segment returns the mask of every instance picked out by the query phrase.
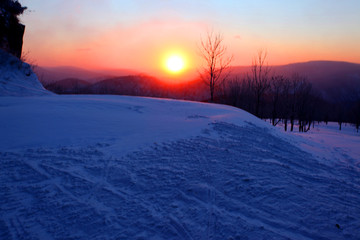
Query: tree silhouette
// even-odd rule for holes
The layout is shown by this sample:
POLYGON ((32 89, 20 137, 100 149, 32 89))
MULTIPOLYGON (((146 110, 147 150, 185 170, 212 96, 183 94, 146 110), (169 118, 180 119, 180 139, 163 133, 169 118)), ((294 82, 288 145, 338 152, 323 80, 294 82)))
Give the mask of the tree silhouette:
POLYGON ((201 39, 200 56, 204 59, 205 63, 202 70, 200 72, 200 76, 205 83, 209 86, 210 91, 211 101, 214 101, 215 90, 224 82, 228 75, 228 71, 229 67, 233 57, 226 57, 226 48, 223 43, 223 36, 219 33, 215 33, 212 31, 207 33, 206 38, 201 39))
POLYGON ((260 50, 257 55, 254 59, 252 63, 251 70, 251 77, 250 75, 251 84, 255 98, 255 115, 259 117, 261 104, 262 99, 266 91, 270 88, 269 77, 270 72, 270 68, 269 66, 265 64, 267 53, 266 51, 260 50))
POLYGON ((18 16, 22 14, 27 8, 22 6, 18 1, 8 0, 1 0, 0 3, 0 48, 15 55, 20 58, 21 54, 22 44, 22 39, 25 27, 25 26, 19 23, 18 16))
POLYGON ((285 107, 287 103, 287 99, 289 90, 290 82, 287 78, 281 75, 276 75, 278 76, 273 76, 271 79, 269 93, 270 97, 269 100, 271 104, 271 121, 273 126, 275 126, 279 123, 281 119, 280 116, 283 116, 285 120, 285 107))

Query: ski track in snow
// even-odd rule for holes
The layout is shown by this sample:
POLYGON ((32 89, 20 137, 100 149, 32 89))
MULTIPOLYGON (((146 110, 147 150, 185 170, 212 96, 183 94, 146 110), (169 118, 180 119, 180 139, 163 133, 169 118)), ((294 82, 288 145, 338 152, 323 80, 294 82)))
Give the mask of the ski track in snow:
POLYGON ((102 143, 86 147, 37 148, 20 151, 4 151, 0 153, 1 166, 0 171, 0 239, 357 239, 360 235, 360 190, 359 167, 351 165, 351 161, 340 163, 335 167, 326 164, 266 130, 253 126, 238 126, 227 123, 218 122, 210 125, 208 130, 193 138, 153 145, 147 150, 135 152, 119 157, 107 154, 110 144, 102 143))

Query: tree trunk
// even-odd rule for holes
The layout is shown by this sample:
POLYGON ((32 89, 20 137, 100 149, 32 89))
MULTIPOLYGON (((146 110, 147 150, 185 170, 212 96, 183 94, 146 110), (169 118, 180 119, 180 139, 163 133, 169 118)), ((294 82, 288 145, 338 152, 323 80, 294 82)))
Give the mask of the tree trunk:
POLYGON ((294 127, 294 119, 291 119, 290 123, 291 125, 290 131, 292 132, 294 127))
POLYGON ((213 102, 214 102, 214 85, 213 87, 211 83, 210 86, 210 91, 211 97, 210 101, 213 102))
POLYGON ((260 97, 259 93, 257 97, 256 104, 255 114, 257 117, 261 117, 259 115, 259 109, 260 101, 260 97))
MULTIPOLYGON (((307 129, 305 129, 305 132, 308 132, 311 128, 311 121, 309 121, 307 129)), ((314 123, 313 121, 313 125, 314 127, 314 123)))

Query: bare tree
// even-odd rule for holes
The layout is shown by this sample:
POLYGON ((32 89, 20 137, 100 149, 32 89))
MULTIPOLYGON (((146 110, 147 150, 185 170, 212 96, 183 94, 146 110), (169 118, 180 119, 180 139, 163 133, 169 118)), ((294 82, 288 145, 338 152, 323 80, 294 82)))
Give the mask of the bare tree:
POLYGON ((360 124, 360 92, 356 95, 358 95, 353 107, 352 111, 354 118, 354 122, 357 132, 359 132, 360 124))
POLYGON ((293 131, 294 129, 295 120, 297 117, 297 113, 298 97, 298 93, 300 84, 302 80, 303 80, 301 75, 297 73, 294 73, 291 78, 290 84, 289 99, 289 107, 288 112, 289 110, 290 124, 290 131, 293 131))
POLYGON ((289 84, 290 84, 288 79, 281 75, 277 75, 279 76, 274 76, 271 78, 270 87, 270 93, 271 99, 270 97, 271 105, 271 119, 273 126, 276 126, 281 120, 281 116, 284 115, 284 111, 285 105, 287 102, 287 97, 289 89, 289 84))
POLYGON ((303 78, 299 83, 298 91, 297 96, 297 113, 299 124, 299 132, 306 132, 310 130, 311 124, 313 120, 312 117, 313 113, 314 99, 311 95, 312 86, 311 83, 308 83, 306 78, 303 78), (307 129, 306 125, 308 125, 307 129))
POLYGON ((294 73, 291 78, 290 83, 288 103, 287 110, 290 118, 290 122, 291 126, 290 131, 294 130, 295 119, 297 119, 299 124, 299 132, 305 132, 309 130, 312 123, 314 119, 313 120, 315 110, 315 106, 317 102, 317 97, 312 94, 312 84, 308 82, 306 77, 297 73, 294 73), (306 129, 306 124, 308 126, 306 129))
POLYGON ((250 80, 251 78, 252 87, 255 98, 255 115, 259 117, 261 102, 265 92, 267 91, 270 86, 269 81, 270 67, 267 65, 265 65, 266 58, 267 56, 267 52, 262 50, 260 50, 257 55, 254 59, 252 63, 251 69, 251 73, 250 80))
POLYGON ((223 38, 221 34, 210 31, 204 39, 201 39, 200 55, 204 59, 205 63, 201 71, 200 72, 200 76, 203 80, 209 87, 210 91, 211 101, 214 101, 214 97, 215 91, 225 80, 229 76, 228 70, 233 57, 226 57, 226 51, 227 49, 223 42, 223 38))
POLYGON ((227 102, 227 104, 240 108, 249 112, 251 112, 251 107, 253 100, 252 94, 250 86, 250 82, 248 78, 244 77, 237 76, 227 81, 225 94, 227 102))
POLYGON ((227 101, 227 103, 235 107, 240 107, 241 92, 242 90, 241 83, 238 76, 237 76, 229 81, 228 81, 226 89, 227 101))
POLYGON ((360 124, 360 99, 356 104, 354 108, 355 108, 354 111, 355 119, 354 117, 355 122, 354 120, 355 124, 355 127, 357 131, 358 132, 359 132, 360 124))

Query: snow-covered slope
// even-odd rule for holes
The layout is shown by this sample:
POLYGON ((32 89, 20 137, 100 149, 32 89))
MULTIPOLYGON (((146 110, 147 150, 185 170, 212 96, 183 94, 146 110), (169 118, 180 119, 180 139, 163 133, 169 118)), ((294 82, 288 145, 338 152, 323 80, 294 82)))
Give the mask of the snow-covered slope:
POLYGON ((111 143, 115 154, 121 154, 133 151, 140 147, 145 147, 151 144, 197 136, 207 129, 208 125, 216 121, 225 121, 241 126, 247 122, 251 122, 262 128, 270 128, 267 124, 247 113, 234 108, 223 105, 215 105, 183 101, 117 96, 73 95, 68 96, 61 95, 48 97, 2 98, 0 126, 4 129, 0 138, 0 149, 22 148, 43 146, 44 147, 55 147, 63 145, 91 145, 99 143, 111 143))
POLYGON ((0 96, 23 96, 46 95, 50 95, 51 93, 44 89, 37 77, 32 70, 30 65, 26 63, 22 62, 17 58, 6 52, 0 49, 0 96))
POLYGON ((306 133, 301 133, 295 132, 293 133, 303 138, 297 139, 302 142, 302 147, 310 151, 314 155, 319 158, 329 159, 328 164, 336 164, 343 161, 356 161, 349 165, 354 165, 360 167, 360 133, 356 131, 355 126, 348 124, 342 124, 342 129, 340 132, 338 123, 333 122, 329 122, 328 124, 323 123, 317 124, 310 131, 306 133))
POLYGON ((113 96, 88 96, 5 97, 0 99, 0 239, 357 239, 360 235, 360 192, 359 163, 346 154, 347 161, 328 161, 325 155, 320 158, 307 144, 304 138, 286 135, 244 111, 222 105, 144 98, 113 96))

